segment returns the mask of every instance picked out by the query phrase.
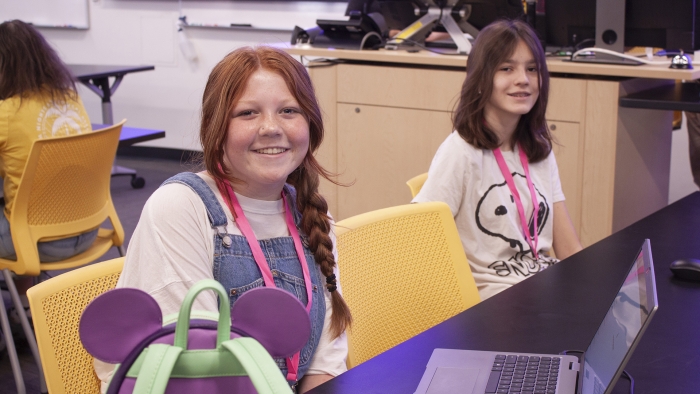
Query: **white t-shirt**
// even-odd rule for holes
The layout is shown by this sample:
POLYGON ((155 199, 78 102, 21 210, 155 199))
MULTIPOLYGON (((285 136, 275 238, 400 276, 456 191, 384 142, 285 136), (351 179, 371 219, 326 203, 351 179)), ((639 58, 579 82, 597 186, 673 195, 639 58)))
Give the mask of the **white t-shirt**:
MULTIPOLYGON (((490 297, 540 271, 558 260, 547 256, 552 246, 553 236, 553 203, 564 200, 556 162, 552 152, 545 160, 529 165, 530 175, 537 194, 537 200, 540 207, 538 241, 539 260, 535 260, 523 233, 519 215, 514 201, 492 151, 475 148, 469 144, 455 131, 441 144, 431 164, 427 180, 412 202, 443 201, 449 205, 455 220, 457 228, 482 300, 490 297)), ((517 147, 512 151, 502 151, 503 156, 511 172, 525 211, 529 227, 533 226, 533 206, 517 147)))
MULTIPOLYGON (((211 227, 204 203, 196 193, 185 185, 174 183, 159 187, 145 204, 139 221, 130 242, 123 271, 117 284, 117 288, 128 287, 138 288, 148 293, 156 300, 165 316, 178 312, 182 301, 192 285, 203 279, 213 279, 213 263, 215 230, 211 227)), ((336 376, 346 371, 346 360, 348 349, 346 333, 333 340, 329 332, 332 307, 330 292, 324 290, 326 313, 321 337, 306 375, 328 374, 336 376)), ((275 201, 260 201, 236 194, 256 237, 262 239, 290 236, 286 223, 282 199, 275 201)), ((229 234, 242 235, 239 230, 212 177, 205 173, 199 173, 215 194, 228 219, 227 230, 229 234)), ((217 299, 213 292, 202 292, 195 300, 192 310, 200 310, 218 312, 217 299)), ((113 371, 113 365, 94 360, 98 377, 102 380, 104 391, 113 371)), ((331 231, 330 235, 333 242, 333 255, 337 258, 335 234, 331 231)), ((340 276, 336 265, 334 272, 340 283, 340 276)), ((337 292, 342 290, 339 283, 337 292)))

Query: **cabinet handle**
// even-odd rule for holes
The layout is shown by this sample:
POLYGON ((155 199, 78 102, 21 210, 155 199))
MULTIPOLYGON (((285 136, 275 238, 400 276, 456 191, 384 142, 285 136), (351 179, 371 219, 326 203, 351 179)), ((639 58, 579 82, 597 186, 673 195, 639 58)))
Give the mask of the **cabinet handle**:
POLYGON ((360 113, 360 108, 358 107, 356 107, 355 110, 356 113, 360 113))
POLYGON ((550 130, 555 131, 557 128, 556 124, 551 124, 550 126, 550 130))

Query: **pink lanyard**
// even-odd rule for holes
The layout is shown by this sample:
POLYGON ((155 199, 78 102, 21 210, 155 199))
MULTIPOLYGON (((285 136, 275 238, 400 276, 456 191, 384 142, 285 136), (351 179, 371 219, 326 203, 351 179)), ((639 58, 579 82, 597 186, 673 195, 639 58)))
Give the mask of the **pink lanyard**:
POLYGON ((510 172, 499 148, 493 150, 493 152, 499 167, 513 196, 519 215, 524 236, 533 253, 534 258, 538 259, 537 245, 538 243, 538 227, 537 229, 539 207, 534 187, 530 176, 527 156, 518 144, 519 155, 525 174, 533 205, 534 239, 531 237, 526 218, 523 205, 518 191, 515 185, 511 172, 510 172))
MULTIPOLYGON (((266 287, 276 287, 274 281, 273 276, 262 250, 229 182, 216 179, 217 186, 232 213, 234 214, 235 221, 238 227, 250 246, 254 259, 261 272, 266 287)), ((288 206, 284 192, 282 192, 282 197, 285 210, 285 218, 288 229, 293 239, 294 245, 302 268, 307 296, 306 312, 310 313, 312 303, 311 282, 309 270, 299 234, 293 219, 291 211, 288 206)), ((285 360, 288 368, 287 380, 297 382, 297 377, 300 353, 298 352, 285 360)))

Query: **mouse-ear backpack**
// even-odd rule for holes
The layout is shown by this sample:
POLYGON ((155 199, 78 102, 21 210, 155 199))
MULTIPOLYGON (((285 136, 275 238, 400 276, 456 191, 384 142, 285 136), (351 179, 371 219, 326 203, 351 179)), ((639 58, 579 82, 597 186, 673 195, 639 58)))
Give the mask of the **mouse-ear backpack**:
POLYGON ((101 295, 91 302, 82 314, 79 327, 81 340, 86 350, 97 359, 108 363, 119 364, 108 386, 107 394, 215 393, 292 393, 291 388, 273 358, 285 358, 297 353, 308 340, 311 328, 309 316, 300 301, 289 293, 281 289, 261 287, 246 292, 230 307, 228 294, 219 282, 207 278, 195 284, 185 297, 175 324, 163 325, 161 309, 153 298, 141 290, 129 288, 114 289, 101 295), (193 300, 204 290, 213 290, 219 297, 219 314, 209 313, 208 318, 191 319, 193 300))

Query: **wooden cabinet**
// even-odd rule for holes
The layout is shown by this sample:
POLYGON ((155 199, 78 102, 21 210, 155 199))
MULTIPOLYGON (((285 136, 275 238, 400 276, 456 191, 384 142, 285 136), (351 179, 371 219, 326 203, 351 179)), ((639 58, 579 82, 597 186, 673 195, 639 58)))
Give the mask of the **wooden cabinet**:
POLYGON ((565 202, 570 216, 577 234, 580 234, 581 226, 581 210, 582 164, 583 134, 579 123, 565 122, 550 120, 548 123, 551 132, 555 140, 553 147, 554 154, 557 162, 563 192, 566 198, 565 202))
POLYGON ((418 111, 410 109, 393 107, 384 107, 362 104, 338 103, 338 169, 343 175, 343 179, 355 181, 352 186, 338 189, 337 214, 339 218, 345 218, 376 209, 409 203, 412 198, 405 181, 420 173, 426 172, 437 149, 451 131, 450 113, 434 111, 418 111))
POLYGON ((585 103, 586 81, 558 78, 550 78, 550 91, 546 116, 551 134, 554 138, 553 150, 557 163, 563 191, 566 198, 566 205, 577 234, 581 234, 581 199, 583 160, 583 114, 585 110, 585 103))
POLYGON ((344 103, 357 103, 387 107, 406 108, 420 110, 449 112, 456 105, 465 75, 463 71, 416 67, 401 67, 366 65, 341 64, 337 66, 338 87, 337 92, 337 101, 344 103))
POLYGON ((463 73, 454 71, 431 71, 409 68, 380 67, 361 65, 339 65, 338 70, 338 81, 357 81, 353 83, 339 83, 337 101, 337 167, 344 181, 355 182, 351 187, 337 189, 337 216, 341 219, 380 208, 409 203, 412 198, 405 182, 412 177, 427 170, 438 147, 452 130, 450 110, 454 104, 463 80, 463 73))

